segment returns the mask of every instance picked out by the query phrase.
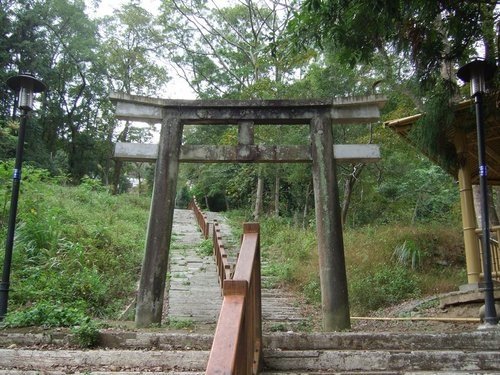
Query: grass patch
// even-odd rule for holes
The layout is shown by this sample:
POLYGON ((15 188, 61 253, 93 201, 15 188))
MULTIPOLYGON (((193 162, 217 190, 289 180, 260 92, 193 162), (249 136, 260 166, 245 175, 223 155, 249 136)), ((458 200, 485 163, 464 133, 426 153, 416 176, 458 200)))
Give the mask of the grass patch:
MULTIPOLYGON (((399 303, 407 299, 456 290, 458 286, 466 282, 465 268, 460 228, 430 223, 410 226, 393 225, 368 226, 355 229, 349 228, 344 231, 344 243, 351 312, 354 315, 363 315, 380 308, 399 303)), ((304 296, 306 302, 319 306, 321 302, 321 295, 316 238, 314 230, 306 230, 293 226, 290 221, 282 218, 266 218, 261 219, 261 250, 263 262, 262 274, 265 278, 264 285, 270 287, 286 285, 299 292, 304 296)), ((232 226, 238 228, 244 218, 236 213, 230 213, 228 217, 232 226)))
MULTIPOLYGON (((9 295, 9 312, 21 314, 14 319, 20 319, 23 314, 33 319, 38 315, 45 318, 36 322, 37 325, 66 325, 65 320, 54 315, 70 311, 72 315, 108 319, 116 317, 133 293, 140 273, 149 207, 149 198, 132 195, 111 196, 103 187, 98 188, 88 182, 76 187, 63 185, 44 174, 37 174, 27 167, 26 175, 30 177, 22 182, 11 276, 11 291, 9 295), (48 307, 55 307, 51 312, 45 311, 48 307)), ((0 220, 0 231, 5 231, 5 221, 3 216, 0 220)), ((5 196, 4 192, 0 191, 0 196, 5 196)))
POLYGON ((196 254, 201 257, 209 257, 213 255, 213 244, 212 239, 204 239, 199 245, 196 249, 196 254))
POLYGON ((195 327, 195 323, 192 319, 176 318, 169 318, 167 322, 167 324, 170 328, 177 329, 192 329, 195 327))

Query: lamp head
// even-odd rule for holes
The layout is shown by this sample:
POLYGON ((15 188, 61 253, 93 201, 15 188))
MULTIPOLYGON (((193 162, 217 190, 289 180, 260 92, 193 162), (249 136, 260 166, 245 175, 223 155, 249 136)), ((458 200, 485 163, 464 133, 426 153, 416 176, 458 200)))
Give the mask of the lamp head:
POLYGON ((486 90, 486 82, 490 80, 494 76, 496 69, 496 64, 487 61, 477 59, 459 68, 457 74, 458 78, 465 82, 470 82, 471 96, 474 96, 479 93, 484 93, 486 90))
POLYGON ((18 94, 19 104, 19 108, 27 110, 31 110, 33 107, 33 94, 36 93, 42 92, 46 90, 46 85, 31 74, 21 74, 16 76, 10 77, 6 82, 8 86, 18 94))

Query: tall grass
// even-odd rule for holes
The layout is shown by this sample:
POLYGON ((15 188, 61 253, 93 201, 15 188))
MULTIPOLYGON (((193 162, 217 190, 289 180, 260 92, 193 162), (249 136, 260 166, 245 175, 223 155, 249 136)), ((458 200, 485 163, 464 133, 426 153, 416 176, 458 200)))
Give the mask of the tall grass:
MULTIPOLYGON (((466 283, 462 238, 459 228, 429 223, 418 225, 409 225, 391 224, 358 228, 349 228, 344 231, 344 241, 351 313, 357 315, 363 315, 380 308, 395 304, 407 299, 426 295, 454 290, 461 284, 466 283), (409 256, 401 256, 398 248, 412 246, 409 256)), ((306 230, 294 226, 290 221, 280 218, 264 218, 261 222, 261 242, 263 262, 262 274, 272 281, 265 286, 276 287, 285 284, 301 293, 310 304, 320 305, 321 299, 317 246, 314 228, 306 230)), ((241 215, 233 213, 229 216, 236 226, 240 226, 241 215)))
MULTIPOLYGON (((114 318, 133 294, 141 266, 149 204, 149 198, 130 195, 111 196, 104 188, 94 181, 87 181, 79 186, 65 186, 45 175, 37 179, 23 180, 19 206, 11 278, 11 290, 9 294, 9 316, 19 311, 40 310, 40 306, 57 310, 77 311, 88 316, 102 318, 114 318)), ((29 168, 24 175, 31 175, 29 168)), ((3 264, 3 251, 0 258, 3 264)))

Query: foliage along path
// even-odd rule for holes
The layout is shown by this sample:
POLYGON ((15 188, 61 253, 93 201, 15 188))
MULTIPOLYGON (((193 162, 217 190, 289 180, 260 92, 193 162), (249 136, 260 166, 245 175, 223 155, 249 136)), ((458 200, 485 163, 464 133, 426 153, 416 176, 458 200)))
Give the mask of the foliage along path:
MULTIPOLYGON (((200 249, 203 242, 203 237, 197 226, 193 212, 189 210, 176 209, 174 214, 173 238, 170 253, 170 267, 164 309, 165 315, 164 320, 169 320, 171 326, 181 327, 194 325, 196 330, 204 328, 213 329, 217 321, 222 302, 221 290, 219 286, 215 263, 213 257, 200 249)), ((264 331, 275 330, 295 330, 299 327, 307 325, 308 319, 302 310, 300 304, 291 293, 275 287, 263 277, 262 283, 263 287, 262 293, 263 325, 264 331)), ((234 254, 238 251, 239 241, 234 239, 224 217, 218 213, 208 212, 207 215, 210 221, 216 219, 220 224, 225 246, 234 254)))

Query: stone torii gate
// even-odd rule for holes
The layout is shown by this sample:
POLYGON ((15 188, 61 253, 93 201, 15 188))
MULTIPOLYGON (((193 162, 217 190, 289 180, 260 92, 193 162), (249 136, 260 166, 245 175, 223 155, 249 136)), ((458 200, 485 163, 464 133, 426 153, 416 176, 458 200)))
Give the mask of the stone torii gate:
POLYGON ((342 229, 337 181, 336 161, 377 161, 380 157, 378 145, 334 145, 332 124, 360 124, 379 120, 379 110, 385 102, 385 97, 375 96, 329 100, 176 100, 154 98, 115 93, 110 98, 116 105, 116 115, 118 119, 162 124, 159 145, 117 143, 115 150, 115 158, 131 161, 156 161, 153 193, 146 242, 146 246, 137 298, 135 322, 138 327, 144 327, 161 321, 176 192, 177 179, 180 162, 312 162, 323 318, 324 329, 330 331, 350 328, 350 320, 342 229), (310 146, 268 146, 254 144, 253 125, 298 125, 310 125, 310 146), (200 145, 182 145, 183 125, 208 125, 238 125, 238 144, 234 146, 200 145))

